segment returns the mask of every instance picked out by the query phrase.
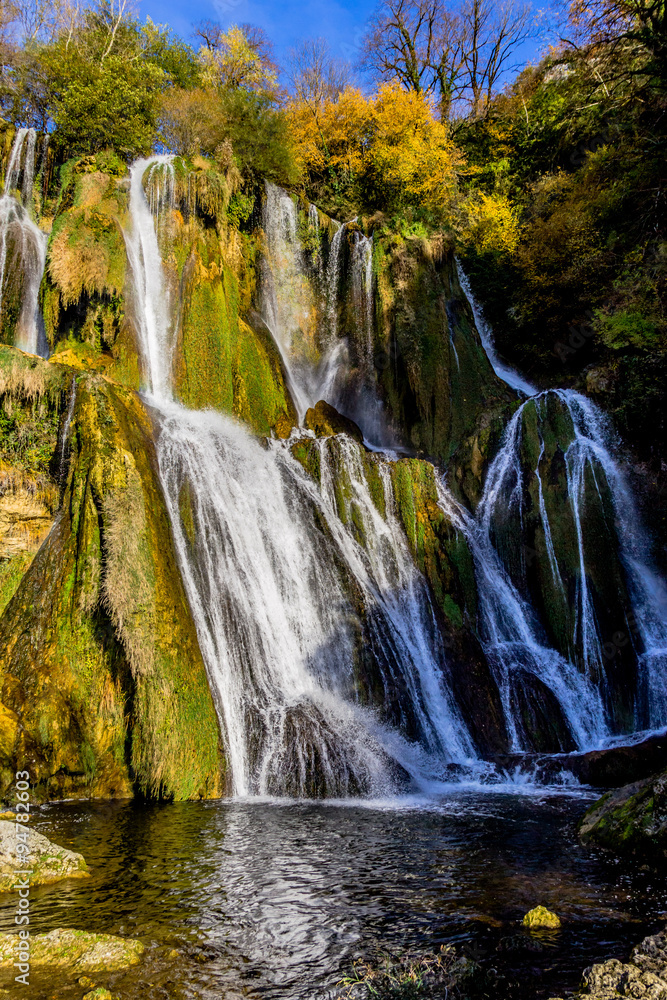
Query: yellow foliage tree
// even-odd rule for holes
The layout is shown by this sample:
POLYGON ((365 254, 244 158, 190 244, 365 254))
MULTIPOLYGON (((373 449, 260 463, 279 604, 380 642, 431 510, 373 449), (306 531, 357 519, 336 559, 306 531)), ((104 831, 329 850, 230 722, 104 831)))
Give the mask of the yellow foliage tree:
POLYGON ((221 35, 215 48, 202 47, 199 54, 199 59, 202 66, 202 82, 204 87, 219 87, 242 88, 260 93, 273 94, 277 87, 277 77, 273 69, 250 42, 242 28, 232 25, 228 31, 221 35))
POLYGON ((404 90, 396 83, 383 85, 376 96, 367 98, 358 90, 349 87, 334 99, 293 101, 287 108, 300 165, 311 182, 324 177, 342 185, 358 184, 364 191, 366 200, 383 207, 399 208, 409 204, 441 209, 450 203, 456 183, 456 170, 460 162, 460 156, 450 138, 446 126, 434 118, 429 101, 423 94, 404 90))
POLYGON ((459 240, 462 245, 474 247, 478 253, 498 251, 511 255, 516 251, 520 237, 520 224, 517 210, 503 194, 478 192, 463 203, 457 226, 459 240))
POLYGON ((373 103, 370 125, 367 162, 378 183, 392 186, 399 194, 398 200, 419 203, 439 210, 450 204, 456 183, 456 167, 461 164, 461 157, 451 140, 445 125, 433 117, 431 106, 423 93, 405 90, 398 84, 383 85, 373 103))

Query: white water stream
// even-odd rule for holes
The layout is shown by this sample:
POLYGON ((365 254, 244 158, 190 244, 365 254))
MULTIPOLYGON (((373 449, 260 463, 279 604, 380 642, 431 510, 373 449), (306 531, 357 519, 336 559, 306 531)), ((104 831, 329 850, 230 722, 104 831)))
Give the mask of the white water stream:
POLYGON ((31 216, 35 161, 36 133, 34 129, 21 128, 16 132, 7 169, 3 194, 0 198, 0 311, 6 298, 6 283, 16 275, 22 275, 21 304, 14 334, 14 345, 27 352, 49 356, 38 299, 40 286, 45 267, 48 236, 36 225, 31 216))
POLYGON ((391 485, 387 466, 381 471, 389 516, 381 517, 372 500, 357 445, 343 438, 339 457, 348 480, 357 526, 362 525, 366 541, 363 546, 337 516, 333 462, 326 442, 312 442, 319 450, 322 481, 321 491, 283 444, 274 441, 267 450, 229 417, 190 411, 170 400, 171 334, 154 219, 143 188, 143 177, 154 160, 137 162, 131 170, 131 233, 127 236, 144 357, 153 404, 162 416, 157 455, 185 584, 222 725, 234 792, 238 795, 387 795, 409 780, 416 784, 439 777, 448 763, 474 760, 474 744, 448 691, 445 656, 425 580, 414 566, 403 531, 392 511, 391 485), (381 672, 385 710, 364 707, 359 678, 362 631, 381 672))

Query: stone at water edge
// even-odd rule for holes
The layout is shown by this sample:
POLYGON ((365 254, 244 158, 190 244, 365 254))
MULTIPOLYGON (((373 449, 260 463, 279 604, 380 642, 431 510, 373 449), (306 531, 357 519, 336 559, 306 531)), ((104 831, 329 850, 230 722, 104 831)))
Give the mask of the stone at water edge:
MULTIPOLYGON (((98 934, 67 928, 59 928, 48 933, 31 936, 30 965, 64 968, 81 973, 114 972, 138 964, 145 948, 140 941, 107 934, 98 934)), ((0 934, 0 968, 11 968, 16 959, 17 934, 0 934)))
POLYGON ((667 770, 660 774, 607 793, 590 807, 580 823, 579 834, 583 842, 593 842, 618 854, 630 854, 642 856, 657 863, 663 863, 667 852, 667 770))
POLYGON ((559 917, 542 905, 538 906, 530 910, 524 917, 522 922, 524 927, 535 929, 555 929, 561 927, 561 922, 559 917))
MULTIPOLYGON (((593 965, 584 971, 582 983, 575 996, 581 1000, 616 1000, 623 997, 641 998, 641 1000, 667 1000, 667 929, 661 933, 645 938, 633 951, 628 963, 615 959, 593 965)), ((562 998, 550 998, 550 1000, 562 1000, 562 998)))
POLYGON ((83 1000, 113 1000, 113 997, 110 991, 103 987, 98 987, 84 995, 83 1000))
POLYGON ((82 855, 52 843, 44 836, 29 828, 27 841, 28 851, 27 857, 29 865, 23 863, 25 856, 17 851, 17 824, 13 822, 0 821, 0 892, 10 891, 15 880, 27 869, 33 873, 29 876, 30 885, 47 884, 74 877, 89 877, 86 863, 82 855))

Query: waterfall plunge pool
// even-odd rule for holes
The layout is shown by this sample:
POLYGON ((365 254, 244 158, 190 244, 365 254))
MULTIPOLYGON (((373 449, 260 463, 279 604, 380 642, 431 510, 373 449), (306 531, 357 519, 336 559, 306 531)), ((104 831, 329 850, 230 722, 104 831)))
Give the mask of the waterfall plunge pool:
MULTIPOLYGON (((64 926, 141 938, 147 947, 143 963, 123 973, 96 974, 92 978, 127 1000, 271 998, 286 1000, 323 1000, 344 995, 338 984, 359 958, 373 963, 384 953, 430 954, 448 942, 497 973, 496 999, 509 1000, 564 996, 577 985, 585 965, 611 957, 625 958, 644 935, 660 928, 667 910, 667 875, 578 844, 575 825, 592 793, 517 788, 515 792, 454 789, 431 800, 400 800, 383 804, 237 801, 144 805, 125 802, 64 802, 36 810, 33 827, 59 844, 82 852, 93 877, 31 890, 31 930, 34 934, 64 926), (540 902, 561 915, 563 929, 543 941, 530 938, 519 926, 523 914, 540 902)), ((30 1000, 81 1000, 77 976, 35 967, 31 974, 30 1000)), ((3 932, 14 930, 15 900, 11 894, 2 897, 0 916, 3 932)))

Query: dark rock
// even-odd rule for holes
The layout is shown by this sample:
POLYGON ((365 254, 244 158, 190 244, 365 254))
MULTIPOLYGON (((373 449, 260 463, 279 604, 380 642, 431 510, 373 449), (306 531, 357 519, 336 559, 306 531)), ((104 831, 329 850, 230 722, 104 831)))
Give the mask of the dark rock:
POLYGON ((339 413, 335 408, 321 399, 315 406, 308 409, 304 421, 305 427, 315 433, 317 437, 325 437, 337 434, 347 434, 361 444, 363 441, 363 435, 359 427, 353 421, 339 413))
POLYGON ((501 769, 511 771, 518 767, 534 771, 538 780, 546 782, 556 780, 564 772, 569 772, 583 784, 604 788, 616 788, 654 775, 657 769, 667 767, 667 731, 651 736, 634 745, 613 747, 595 751, 553 754, 546 756, 538 754, 509 754, 495 757, 494 762, 501 769))
POLYGON ((543 752, 563 751, 574 749, 575 744, 562 709, 556 697, 539 678, 527 670, 520 668, 514 673, 512 688, 512 702, 515 719, 526 740, 535 750, 543 752))

